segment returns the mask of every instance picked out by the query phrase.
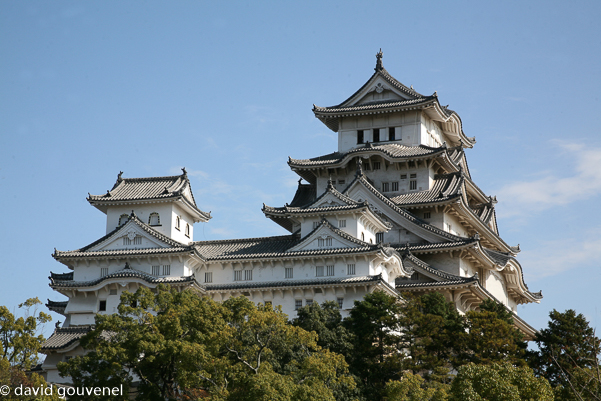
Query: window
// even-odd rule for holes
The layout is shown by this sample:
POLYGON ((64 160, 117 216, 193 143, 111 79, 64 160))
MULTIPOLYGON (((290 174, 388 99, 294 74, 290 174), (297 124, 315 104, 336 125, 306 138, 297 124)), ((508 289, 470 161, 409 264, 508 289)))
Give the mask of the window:
POLYGON ((344 299, 342 298, 337 298, 337 303, 339 308, 342 309, 343 307, 343 303, 344 299))
POLYGON ((338 184, 340 185, 344 185, 345 184, 345 180, 338 180, 338 184))
POLYGON ((417 188, 417 181, 415 180, 410 180, 410 190, 416 190, 417 188))
POLYGON ((346 220, 338 220, 338 227, 341 228, 345 228, 346 226, 346 220))
POLYGON ((118 225, 121 226, 125 224, 129 219, 129 215, 125 214, 122 214, 119 218, 119 220, 118 225))
POLYGON ((389 141, 394 141, 395 139, 395 127, 389 127, 388 129, 389 141))
POLYGON ((314 222, 313 223, 313 229, 316 229, 318 226, 320 222, 318 221, 314 222))
POLYGON ((242 271, 240 270, 235 270, 234 273, 234 281, 242 281, 242 271))
POLYGON ((105 300, 100 300, 99 302, 99 306, 98 310, 101 311, 99 312, 106 311, 107 301, 105 300))
POLYGON ((399 183, 397 182, 392 182, 391 185, 391 191, 394 192, 398 191, 399 189, 399 183))
POLYGON ((318 238, 318 247, 327 247, 332 246, 332 237, 328 237, 324 238, 318 238))
POLYGON ((364 143, 364 131, 362 130, 358 130, 357 133, 357 144, 361 144, 364 143))
POLYGON ((151 274, 155 276, 159 276, 160 274, 160 266, 158 265, 156 265, 151 267, 151 274))
POLYGON ((326 270, 327 276, 334 276, 334 265, 328 265, 326 270))
POLYGON ((373 128, 373 142, 379 142, 380 140, 380 130, 379 128, 375 128, 374 130, 373 128))
POLYGON ((108 275, 108 267, 104 268, 101 268, 101 277, 104 277, 108 275))
POLYGON ((407 174, 401 174, 400 178, 403 179, 407 179, 407 174))
POLYGON ((431 217, 431 212, 425 212, 423 216, 425 220, 426 219, 430 219, 431 217))
POLYGON ((160 225, 160 218, 158 213, 154 212, 149 215, 149 225, 153 226, 157 226, 160 225))
POLYGON ((408 164, 409 168, 411 168, 415 167, 415 162, 413 161, 409 161, 408 164))
POLYGON ((356 269, 355 268, 355 264, 347 264, 347 275, 353 275, 357 274, 355 273, 356 269))
POLYGON ((381 167, 381 163, 379 162, 374 162, 372 163, 373 165, 373 170, 379 170, 381 167))
POLYGON ((137 301, 135 300, 133 300, 130 305, 132 308, 136 308, 137 306, 137 301))
POLYGON ((361 240, 364 241, 365 241, 365 236, 363 232, 361 234, 361 240))
POLYGON ((109 295, 117 295, 117 289, 110 289, 109 291, 109 295))
POLYGON ((382 185, 382 191, 385 192, 389 192, 390 190, 390 183, 386 182, 383 182, 382 185))
POLYGON ((411 280, 418 280, 419 278, 419 273, 415 272, 411 275, 411 280))
POLYGON ((175 228, 178 230, 180 230, 180 217, 178 216, 176 216, 175 224, 175 228))
POLYGON ((305 302, 306 306, 309 306, 313 304, 313 300, 311 299, 307 299, 305 302))
POLYGON ((253 271, 251 270, 244 270, 244 273, 245 281, 249 281, 252 280, 252 275, 253 271))
POLYGON ((124 237, 123 238, 123 245, 131 245, 132 241, 126 236, 124 237))
POLYGON ((365 163, 364 165, 363 163, 363 169, 367 171, 371 170, 370 169, 370 165, 369 163, 365 163))
POLYGON ((445 227, 447 232, 451 233, 452 229, 452 228, 451 224, 447 223, 445 223, 445 227))
POLYGON ((324 275, 324 266, 316 266, 316 277, 323 277, 324 275))
POLYGON ((410 174, 410 178, 415 179, 416 177, 416 173, 412 173, 414 174, 410 174))
POLYGON ((162 268, 162 275, 167 276, 165 275, 170 275, 170 265, 163 265, 162 268))
POLYGON ((185 235, 189 238, 190 236, 190 227, 188 223, 186 224, 185 235))
POLYGON ((136 236, 133 241, 134 245, 141 245, 142 243, 142 237, 140 236, 136 236))
POLYGON ((212 283, 212 272, 205 272, 205 283, 212 283))
POLYGON ((382 232, 378 233, 376 233, 376 243, 382 243, 384 240, 384 233, 382 232))
POLYGON ((234 281, 251 281, 252 279, 252 270, 235 270, 234 273, 234 281))
POLYGON ((301 308, 302 306, 302 298, 301 300, 297 299, 295 301, 295 310, 297 310, 301 308))
POLYGON ((293 278, 293 268, 285 268, 285 278, 290 279, 288 278, 293 278))

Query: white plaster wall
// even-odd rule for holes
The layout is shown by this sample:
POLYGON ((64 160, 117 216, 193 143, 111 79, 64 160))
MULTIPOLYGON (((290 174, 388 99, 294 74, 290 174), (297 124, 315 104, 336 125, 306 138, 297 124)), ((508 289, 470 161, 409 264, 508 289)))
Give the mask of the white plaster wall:
POLYGON ((460 236, 464 237, 468 237, 467 231, 465 226, 459 221, 457 217, 447 213, 444 213, 444 221, 445 225, 441 228, 446 231, 447 231, 446 223, 451 225, 451 229, 450 233, 460 236))
POLYGON ((82 261, 74 265, 74 281, 87 281, 101 278, 102 268, 108 268, 108 274, 124 269, 127 261, 132 269, 139 270, 148 274, 152 274, 151 266, 157 265, 161 266, 161 274, 163 265, 171 265, 169 276, 177 276, 175 277, 190 275, 190 270, 186 265, 186 261, 180 261, 175 257, 170 260, 165 257, 152 257, 149 259, 116 259, 109 262, 101 261, 97 264, 93 262, 88 265, 82 261))
POLYGON ((460 275, 460 260, 456 255, 451 259, 450 254, 445 252, 446 253, 432 254, 422 254, 418 255, 419 258, 433 267, 446 272, 456 275, 460 275))
POLYGON ((508 299, 505 282, 502 276, 498 272, 492 271, 488 271, 486 274, 486 289, 498 300, 505 305, 508 306, 508 299))

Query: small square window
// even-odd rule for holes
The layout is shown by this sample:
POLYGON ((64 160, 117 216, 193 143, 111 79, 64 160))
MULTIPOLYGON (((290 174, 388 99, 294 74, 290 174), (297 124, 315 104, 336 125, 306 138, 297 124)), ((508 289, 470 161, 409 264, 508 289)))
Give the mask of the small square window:
POLYGON ((410 178, 416 178, 416 173, 412 173, 411 175, 410 173, 410 178))
POLYGON ((337 298, 337 303, 339 308, 342 309, 343 307, 344 298, 337 298))
POLYGON ((381 169, 381 163, 379 162, 374 162, 372 163, 373 165, 373 170, 377 170, 381 169))
POLYGON ((400 178, 403 179, 407 179, 407 174, 401 174, 400 178))
POLYGON ((110 289, 109 291, 109 295, 117 295, 117 289, 110 289))
POLYGON ((338 184, 340 185, 344 185, 345 184, 345 180, 338 180, 338 184))
POLYGON ((293 268, 285 268, 285 278, 293 278, 293 268))
POLYGON ((338 227, 341 228, 345 228, 346 226, 346 220, 338 220, 338 227))
POLYGON ((326 270, 327 276, 334 276, 334 265, 328 265, 326 270))
POLYGON ((417 188, 417 181, 415 180, 411 180, 410 183, 410 190, 416 190, 417 188))
POLYGON ((313 300, 311 299, 307 299, 305 302, 306 306, 309 306, 313 304, 313 300))
POLYGON ((295 300, 295 310, 297 310, 301 308, 302 306, 302 300, 297 300, 299 299, 295 300))
POLYGON ((316 277, 323 277, 324 275, 324 266, 316 266, 316 277))
POLYGON ((430 219, 431 217, 431 212, 425 212, 423 216, 425 220, 426 219, 430 219))
POLYGON ((398 191, 399 189, 399 183, 397 182, 392 182, 391 185, 391 191, 394 192, 398 191))
POLYGON ((212 283, 212 272, 205 272, 205 283, 212 283))
POLYGON ((100 300, 99 302, 99 306, 98 310, 101 311, 99 312, 106 311, 107 301, 105 300, 100 300))
POLYGON ((347 264, 347 275, 355 275, 355 264, 347 264))

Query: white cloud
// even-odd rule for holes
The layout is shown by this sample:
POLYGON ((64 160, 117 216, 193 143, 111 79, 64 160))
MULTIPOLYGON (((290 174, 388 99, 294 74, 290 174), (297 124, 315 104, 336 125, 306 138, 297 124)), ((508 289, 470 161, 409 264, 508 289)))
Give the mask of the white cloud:
MULTIPOLYGON (((524 268, 527 281, 558 274, 601 259, 601 238, 597 237, 595 238, 580 240, 573 239, 567 240, 557 240, 545 242, 542 247, 530 251, 526 250, 520 253, 519 257, 520 263, 524 268)), ((591 234, 597 232, 601 227, 590 231, 591 234)))
POLYGON ((556 145, 563 151, 554 159, 560 162, 565 161, 566 165, 562 166, 564 171, 568 170, 568 174, 561 174, 549 172, 543 173, 543 177, 527 181, 518 181, 505 186, 498 191, 500 200, 502 198, 503 217, 508 217, 525 214, 546 209, 557 206, 562 206, 597 195, 601 193, 601 148, 589 147, 583 144, 572 144, 556 141, 556 145), (575 167, 571 167, 568 163, 575 161, 575 167))

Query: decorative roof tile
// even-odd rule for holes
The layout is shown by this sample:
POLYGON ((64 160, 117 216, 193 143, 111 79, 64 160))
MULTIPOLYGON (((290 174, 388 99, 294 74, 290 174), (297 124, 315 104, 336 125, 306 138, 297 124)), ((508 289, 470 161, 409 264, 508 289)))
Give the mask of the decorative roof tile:
POLYGON ((351 284, 357 284, 381 281, 383 276, 379 275, 375 275, 373 276, 362 276, 338 278, 318 278, 307 280, 286 280, 267 282, 240 282, 221 284, 212 284, 206 285, 206 291, 237 290, 261 288, 286 287, 324 286, 332 285, 351 284))
POLYGON ((461 196, 461 190, 463 186, 463 179, 462 174, 459 172, 450 174, 436 175, 435 177, 431 189, 428 190, 399 195, 389 199, 398 206, 405 207, 412 205, 419 205, 435 203, 440 203, 455 199, 461 196))
POLYGON ((87 325, 85 326, 75 326, 59 328, 55 329, 54 333, 42 344, 41 352, 50 351, 66 348, 82 338, 85 335, 94 329, 94 325, 87 325))

